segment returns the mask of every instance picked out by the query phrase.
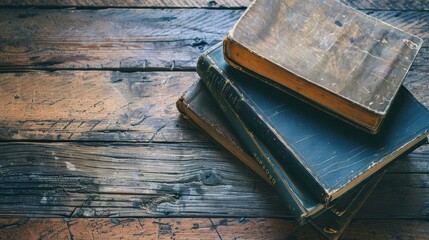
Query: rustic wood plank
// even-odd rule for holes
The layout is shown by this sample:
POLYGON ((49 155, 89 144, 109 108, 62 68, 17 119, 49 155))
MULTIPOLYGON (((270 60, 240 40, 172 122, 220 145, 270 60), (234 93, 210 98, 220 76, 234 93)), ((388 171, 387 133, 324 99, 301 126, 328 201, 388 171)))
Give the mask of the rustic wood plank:
POLYGON ((160 68, 172 70, 194 68, 198 57, 204 49, 217 42, 221 41, 226 32, 240 16, 241 10, 215 11, 200 9, 146 9, 108 10, 30 9, 18 10, 0 9, 0 27, 2 34, 0 38, 0 69, 7 69, 15 67, 26 68, 56 68, 85 69, 90 68, 103 69, 107 68, 124 69, 152 69, 160 68))
POLYGON ((367 201, 359 212, 356 217, 361 218, 377 218, 381 216, 384 218, 418 219, 427 219, 427 215, 429 208, 427 201, 429 194, 428 188, 429 174, 386 174, 380 183, 374 191, 369 197, 367 201), (419 206, 422 215, 420 217, 415 215, 415 206, 419 206), (423 191, 415 191, 416 188, 427 189, 423 191), (399 211, 393 209, 395 209, 402 209, 399 211), (390 200, 395 197, 394 201, 390 200))
MULTIPOLYGON (((209 143, 160 144, 120 143, 78 143, 74 142, 58 143, 24 143, 0 143, 0 216, 67 217, 103 217, 182 216, 285 217, 290 218, 291 214, 271 188, 266 183, 240 162, 216 145, 209 143)), ((428 207, 426 202, 429 195, 427 162, 422 162, 420 157, 415 163, 413 156, 422 154, 414 153, 402 159, 407 166, 403 169, 399 166, 386 175, 358 215, 365 218, 398 218, 421 219, 426 217, 428 207), (398 197, 398 192, 405 193, 398 197)), ((423 159, 427 160, 427 151, 423 159)))
MULTIPOLYGON (((150 142, 191 142, 208 141, 208 139, 180 116, 175 106, 177 99, 199 78, 195 72, 136 72, 86 71, 56 71, 52 72, 35 71, 31 72, 11 73, 0 73, 0 140, 44 140, 67 141, 127 141, 150 142)), ((426 79, 428 71, 425 67, 415 66, 409 74, 406 80, 406 85, 420 101, 429 107, 429 86, 426 79)))
MULTIPOLYGON (((317 239, 321 237, 309 227, 299 228, 268 185, 179 117, 174 106, 175 99, 196 79, 195 73, 140 73, 60 71, 61 72, 10 73, 0 76, 0 140, 105 141, 138 141, 144 144, 100 143, 0 143, 0 212, 2 216, 65 216, 57 219, 0 219, 0 239, 95 239, 118 238, 139 239, 143 237, 165 239, 201 237, 215 238, 317 239), (67 217, 209 216, 235 216, 238 218, 131 218, 89 219, 67 217), (267 218, 240 218, 244 216, 265 216, 285 217, 289 219, 267 218), (112 97, 101 102, 93 102, 96 97, 112 97), (119 110, 121 103, 130 104, 119 110), (24 115, 19 109, 28 109, 24 115)), ((241 14, 240 10, 211 10, 193 9, 182 16, 179 9, 115 10, 22 10, 1 9, 0 15, 0 38, 0 70, 21 69, 96 69, 160 70, 194 69, 197 57, 204 49, 222 39, 224 34, 241 14), (57 23, 44 24, 50 18, 57 23), (103 29, 99 27, 103 20, 107 27, 103 29), (199 24, 205 17, 210 19, 205 23, 199 24), (126 16, 127 10, 135 20, 126 16)), ((429 145, 425 145, 396 163, 389 172, 346 232, 343 239, 425 239, 428 235, 428 161, 429 145), (390 218, 423 219, 419 220, 394 220, 390 218), (367 218, 383 218, 374 221, 367 218)), ((425 38, 425 45, 406 79, 406 86, 429 107, 429 87, 427 83, 429 51, 428 18, 427 12, 395 12, 365 11, 367 13, 425 38)), ((178 1, 161 0, 145 1, 133 0, 134 7, 242 8, 248 5, 247 0, 221 1, 196 0, 178 1)), ((353 6, 362 9, 395 10, 429 10, 427 1, 365 1, 343 0, 353 6)), ((3 0, 0 5, 42 6, 125 7, 123 1, 57 1, 53 0, 15 1, 3 0)))
POLYGON ((404 1, 400 0, 401 1, 381 0, 338 0, 352 7, 359 9, 385 10, 429 10, 429 5, 427 1, 425 0, 404 1))
POLYGON ((231 215, 239 216, 249 214, 256 216, 267 214, 278 216, 290 215, 278 198, 265 183, 244 166, 214 144, 121 144, 109 143, 105 144, 73 143, 2 143, 0 147, 0 196, 0 214, 10 216, 18 215, 91 217, 100 216, 110 217, 115 216, 193 216, 214 215, 227 216, 231 215))
MULTIPOLYGON (((112 219, 100 218, 89 219, 75 218, 52 218, 48 219, 23 218, 19 219, 0 219, 0 239, 118 239, 188 239, 197 237, 201 239, 324 239, 308 226, 299 227, 295 222, 283 219, 267 218, 116 218, 112 219)), ((350 226, 343 235, 341 239, 423 239, 427 237, 429 226, 428 221, 380 220, 353 220, 350 226)))
MULTIPOLYGON (((116 0, 97 0, 93 1, 83 0, 65 0, 61 1, 57 0, 23 0, 19 1, 9 0, 0 0, 0 6, 21 7, 28 7, 32 6, 43 7, 135 7, 151 7, 174 8, 245 8, 253 1, 249 0, 190 0, 184 1, 170 0, 128 0, 124 1, 116 0)), ((424 0, 407 1, 405 0, 392 1, 388 0, 340 0, 341 2, 358 9, 389 10, 429 10, 429 4, 424 0)))
POLYGON ((425 66, 412 66, 405 79, 403 85, 407 87, 408 90, 427 108, 429 108, 429 97, 427 97, 425 92, 429 92, 429 86, 427 76, 429 76, 429 68, 425 66))
POLYGON ((23 0, 19 1, 9 0, 0 0, 0 6, 17 7, 28 7, 32 6, 39 7, 92 7, 103 8, 107 7, 112 8, 112 7, 143 8, 246 8, 253 0, 185 0, 187 1, 179 0, 23 0))
POLYGON ((411 173, 409 174, 418 173, 429 173, 429 144, 426 144, 403 158, 399 161, 396 161, 393 165, 389 170, 389 173, 411 173))
POLYGON ((403 220, 353 220, 349 228, 345 231, 343 239, 423 239, 427 238, 428 234, 428 229, 429 224, 427 221, 403 220))
MULTIPOLYGON (((23 69, 125 69, 133 70, 164 69, 194 69, 199 55, 210 46, 222 40, 226 33, 233 25, 244 10, 170 9, 107 9, 99 10, 49 9, 0 9, 0 43, 0 70, 23 69)), ((424 48, 429 48, 429 11, 366 11, 371 15, 419 36, 425 39, 424 48)), ((416 59, 415 65, 428 65, 428 49, 423 49, 416 59)))
POLYGON ((193 72, 136 72, 132 73, 101 71, 96 72, 68 71, 49 72, 7 73, 0 75, 0 139, 12 139, 79 140, 111 141, 116 140, 139 141, 147 142, 154 141, 200 141, 203 136, 180 117, 175 105, 178 98, 199 77, 193 72))

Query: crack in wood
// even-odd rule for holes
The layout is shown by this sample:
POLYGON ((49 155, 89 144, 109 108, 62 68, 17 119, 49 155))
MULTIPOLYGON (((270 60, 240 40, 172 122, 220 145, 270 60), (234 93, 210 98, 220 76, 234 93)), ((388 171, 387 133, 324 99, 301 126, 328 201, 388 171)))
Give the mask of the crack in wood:
POLYGON ((215 231, 216 232, 218 237, 219 237, 220 240, 223 240, 218 230, 217 229, 217 224, 216 226, 210 217, 209 220, 211 223, 211 229, 215 231))

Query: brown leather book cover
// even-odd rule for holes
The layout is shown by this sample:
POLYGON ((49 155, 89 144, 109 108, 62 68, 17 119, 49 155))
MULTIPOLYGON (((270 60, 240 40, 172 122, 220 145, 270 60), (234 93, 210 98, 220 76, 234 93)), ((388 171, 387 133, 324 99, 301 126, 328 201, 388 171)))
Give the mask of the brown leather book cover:
POLYGON ((373 134, 377 132, 422 44, 423 40, 334 0, 256 0, 245 12, 224 40, 224 49, 225 59, 233 66, 249 70, 274 81, 308 99, 320 104, 325 110, 333 112, 346 120, 354 123, 373 134))

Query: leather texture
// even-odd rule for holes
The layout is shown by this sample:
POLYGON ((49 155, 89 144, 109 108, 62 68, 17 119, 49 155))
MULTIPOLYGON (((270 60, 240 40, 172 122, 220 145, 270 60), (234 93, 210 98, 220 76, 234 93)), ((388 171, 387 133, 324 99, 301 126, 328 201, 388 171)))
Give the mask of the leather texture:
POLYGON ((221 45, 209 50, 200 59, 197 71, 210 89, 217 91, 232 107, 245 123, 264 143, 271 150, 274 157, 282 164, 292 169, 294 174, 300 178, 319 199, 329 202, 343 194, 381 169, 391 162, 396 156, 417 144, 415 140, 427 134, 429 129, 429 111, 414 98, 405 88, 401 87, 397 97, 378 135, 371 135, 353 127, 291 96, 238 71, 227 65, 223 58, 221 45))

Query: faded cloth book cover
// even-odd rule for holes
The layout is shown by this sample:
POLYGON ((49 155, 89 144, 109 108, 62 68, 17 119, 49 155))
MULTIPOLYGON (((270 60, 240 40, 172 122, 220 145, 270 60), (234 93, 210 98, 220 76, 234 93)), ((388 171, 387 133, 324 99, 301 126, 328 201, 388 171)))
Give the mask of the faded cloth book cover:
POLYGON ((298 181, 292 178, 286 173, 273 173, 273 168, 287 172, 273 158, 268 151, 236 117, 232 116, 233 112, 229 111, 227 106, 217 104, 201 81, 197 81, 177 102, 177 108, 182 113, 185 118, 190 120, 244 163, 271 185, 273 186, 285 203, 289 206, 303 206, 298 209, 290 209, 300 222, 309 222, 319 231, 329 239, 334 239, 338 238, 347 226, 350 221, 365 201, 382 177, 382 173, 373 178, 370 182, 363 184, 350 194, 345 197, 340 198, 333 204, 329 208, 325 205, 319 202, 301 186, 300 190, 296 184, 298 181), (265 155, 270 156, 271 159, 251 157, 257 152, 262 153, 263 150, 265 155), (229 123, 222 113, 222 112, 230 116, 229 123), (287 179, 277 179, 282 176, 287 179), (239 142, 238 138, 244 140, 239 142))
POLYGON ((377 132, 422 44, 422 39, 410 34, 334 0, 256 0, 251 4, 226 37, 224 41, 225 60, 233 66, 246 69, 273 80, 301 96, 317 103, 325 110, 373 134, 377 132))
POLYGON ((402 86, 385 122, 377 135, 371 135, 347 124, 283 92, 230 67, 224 60, 221 45, 210 49, 200 57, 197 68, 198 73, 213 95, 218 95, 223 98, 242 120, 248 128, 252 130, 271 151, 276 160, 291 169, 316 197, 322 201, 330 202, 344 194, 386 166, 399 156, 427 137, 429 129, 429 111, 422 105, 402 86))

